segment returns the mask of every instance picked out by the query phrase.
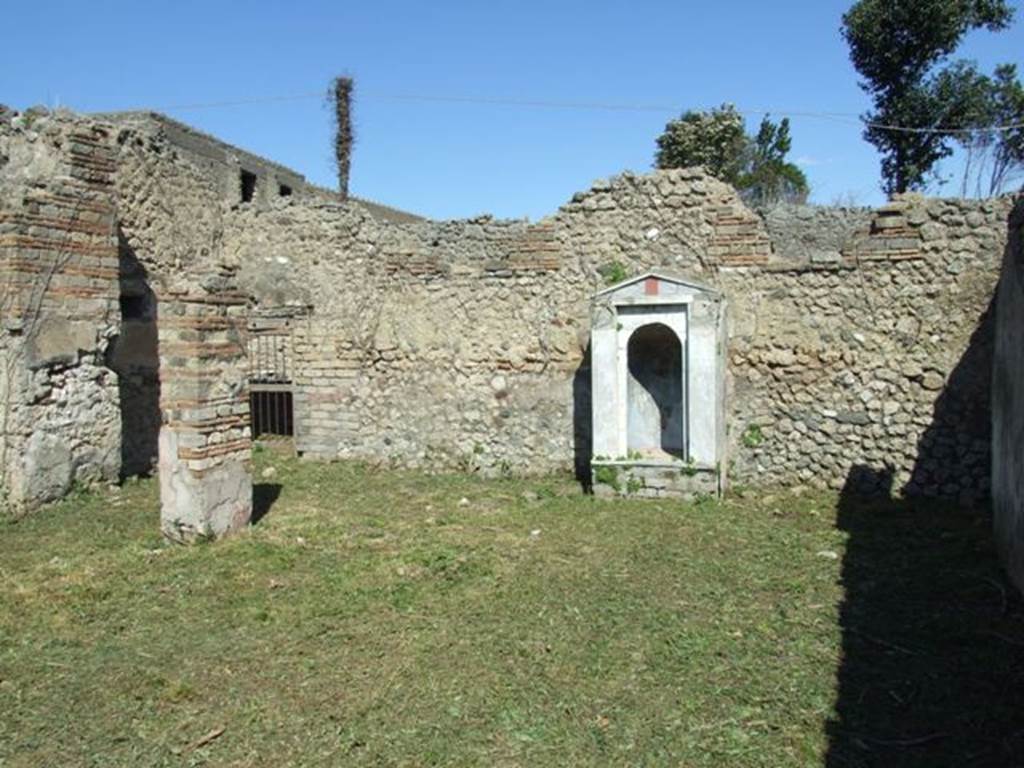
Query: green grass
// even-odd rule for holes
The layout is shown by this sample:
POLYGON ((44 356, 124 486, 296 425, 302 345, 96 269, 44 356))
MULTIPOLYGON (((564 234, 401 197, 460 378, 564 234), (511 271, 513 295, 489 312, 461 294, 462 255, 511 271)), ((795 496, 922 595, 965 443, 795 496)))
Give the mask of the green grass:
POLYGON ((843 506, 834 495, 751 497, 695 504, 591 499, 566 480, 501 481, 368 470, 355 465, 306 463, 257 453, 257 469, 276 467, 259 494, 278 497, 259 524, 230 540, 191 547, 165 547, 159 540, 157 490, 153 481, 127 484, 119 492, 79 496, 16 523, 0 523, 0 766, 465 766, 756 766, 965 764, 930 760, 938 750, 973 750, 983 758, 1017 753, 1009 725, 1019 717, 1021 610, 992 561, 985 522, 953 511, 843 506), (902 668, 922 681, 921 658, 945 681, 943 706, 883 720, 887 684, 904 705, 913 696, 899 678, 902 668), (953 703, 974 704, 979 696, 986 706, 964 716, 953 703), (196 748, 201 737, 222 728, 222 735, 196 748), (925 516, 937 533, 921 534, 925 516), (944 673, 945 661, 965 680, 944 673))

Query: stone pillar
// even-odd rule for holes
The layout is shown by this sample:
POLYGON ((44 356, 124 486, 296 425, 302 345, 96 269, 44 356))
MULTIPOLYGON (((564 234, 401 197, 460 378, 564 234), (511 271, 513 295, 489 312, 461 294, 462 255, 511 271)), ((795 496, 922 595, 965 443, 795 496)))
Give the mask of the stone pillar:
POLYGON ((186 542, 219 537, 248 525, 252 509, 251 443, 245 345, 247 297, 236 289, 234 268, 224 267, 184 291, 172 291, 160 297, 158 322, 159 334, 162 424, 159 441, 159 469, 161 496, 161 526, 164 536, 173 541, 186 542))
POLYGON ((592 456, 585 457, 589 463, 593 457, 600 456, 606 458, 614 457, 621 452, 618 430, 617 335, 615 307, 608 302, 596 302, 592 309, 591 352, 592 451, 592 456))

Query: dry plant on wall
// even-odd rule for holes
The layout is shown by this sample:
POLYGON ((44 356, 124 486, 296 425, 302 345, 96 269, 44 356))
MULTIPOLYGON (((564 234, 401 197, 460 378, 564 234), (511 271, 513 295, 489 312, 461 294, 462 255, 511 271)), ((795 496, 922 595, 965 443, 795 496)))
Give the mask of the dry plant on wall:
POLYGON ((333 109, 335 124, 334 151, 338 177, 338 188, 340 200, 344 201, 348 199, 352 148, 354 140, 354 136, 351 121, 351 105, 353 86, 353 80, 349 77, 338 77, 333 80, 329 96, 333 109))

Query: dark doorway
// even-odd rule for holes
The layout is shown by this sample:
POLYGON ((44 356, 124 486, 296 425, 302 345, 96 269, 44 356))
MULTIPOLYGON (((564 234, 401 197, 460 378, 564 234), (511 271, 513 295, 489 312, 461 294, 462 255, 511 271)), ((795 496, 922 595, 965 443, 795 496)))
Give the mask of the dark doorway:
POLYGON ((157 302, 145 268, 122 235, 119 239, 119 301, 121 313, 118 335, 111 340, 106 353, 106 365, 118 374, 121 423, 121 478, 150 474, 156 465, 161 418, 157 318, 157 302))
POLYGON ((240 173, 240 184, 241 202, 252 202, 254 198, 257 184, 257 176, 249 171, 242 170, 240 173))

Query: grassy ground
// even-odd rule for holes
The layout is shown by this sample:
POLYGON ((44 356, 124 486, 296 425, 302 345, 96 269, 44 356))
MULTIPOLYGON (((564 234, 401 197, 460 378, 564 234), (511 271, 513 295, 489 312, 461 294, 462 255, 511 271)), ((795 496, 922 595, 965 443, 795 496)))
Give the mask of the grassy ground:
POLYGON ((718 503, 601 502, 583 496, 567 481, 498 481, 371 471, 353 465, 304 463, 261 453, 256 462, 277 472, 256 490, 268 512, 252 530, 224 542, 188 548, 164 547, 158 538, 155 482, 128 483, 119 492, 80 496, 17 523, 0 523, 0 766, 621 765, 673 766, 1014 765, 1024 754, 1023 611, 993 562, 986 522, 955 511, 854 503, 831 495, 750 495, 718 503))

